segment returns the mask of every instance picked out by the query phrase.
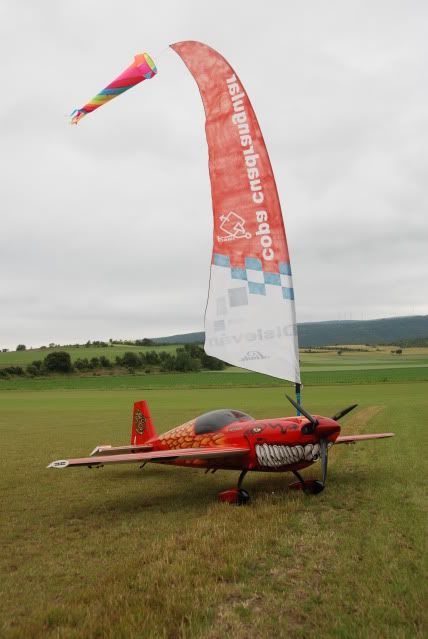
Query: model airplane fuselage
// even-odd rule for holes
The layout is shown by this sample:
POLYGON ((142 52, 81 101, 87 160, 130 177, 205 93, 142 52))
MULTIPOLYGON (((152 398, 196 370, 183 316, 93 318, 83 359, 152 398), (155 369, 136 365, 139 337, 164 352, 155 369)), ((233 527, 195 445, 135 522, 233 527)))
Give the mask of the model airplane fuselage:
POLYGON ((303 416, 283 417, 257 420, 242 411, 230 409, 215 410, 191 420, 161 435, 156 434, 146 402, 135 402, 130 446, 113 447, 106 445, 97 446, 89 457, 52 462, 48 467, 61 468, 79 466, 97 467, 112 463, 157 463, 196 467, 214 471, 218 469, 241 470, 238 488, 220 493, 221 500, 239 503, 248 502, 248 493, 241 488, 243 478, 247 471, 276 472, 293 472, 299 481, 292 487, 300 487, 309 492, 320 492, 324 487, 326 477, 328 449, 335 444, 375 438, 391 437, 392 433, 340 437, 340 426, 337 420, 356 406, 347 408, 333 417, 313 416, 305 411, 303 416), (319 461, 323 462, 323 481, 305 480, 300 476, 299 471, 319 461))

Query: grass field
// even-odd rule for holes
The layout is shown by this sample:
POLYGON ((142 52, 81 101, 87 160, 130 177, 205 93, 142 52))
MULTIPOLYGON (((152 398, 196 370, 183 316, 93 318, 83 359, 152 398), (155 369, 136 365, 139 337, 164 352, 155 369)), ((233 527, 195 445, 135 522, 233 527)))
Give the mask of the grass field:
MULTIPOLYGON (((0 391, 0 423, 2 450, 0 542, 0 636, 6 639, 26 637, 109 637, 197 637, 202 639, 287 637, 294 638, 420 638, 427 636, 426 460, 428 408, 426 381, 329 385, 305 387, 304 403, 311 411, 327 414, 356 401, 360 408, 343 420, 343 433, 394 431, 395 439, 340 447, 331 451, 327 489, 320 496, 310 497, 287 490, 289 475, 253 474, 244 482, 253 499, 246 509, 216 502, 216 493, 235 484, 237 473, 221 471, 211 476, 195 470, 149 465, 142 471, 133 466, 110 467, 99 470, 75 469, 62 472, 44 468, 53 459, 88 453, 96 443, 128 443, 132 401, 147 398, 159 432, 207 410, 227 406, 240 407, 256 417, 290 414, 280 386, 244 388, 241 376, 251 377, 252 373, 203 373, 198 376, 200 389, 177 384, 166 390, 135 385, 124 389, 107 385, 115 377, 87 378, 105 386, 38 390, 35 384, 44 380, 30 380, 32 388, 0 391), (206 387, 205 377, 217 381, 217 387, 206 387), (229 377, 234 387, 222 387, 229 377)), ((150 379, 166 376, 124 376, 125 383, 150 379)), ((400 374, 421 369, 397 368, 400 374)), ((305 474, 320 472, 316 466, 305 474)), ((176 380, 190 377, 174 374, 176 380)))
MULTIPOLYGON (((102 389, 109 390, 132 389, 138 390, 161 389, 207 388, 264 387, 284 387, 284 381, 259 374, 230 369, 223 372, 140 374, 104 376, 100 375, 84 376, 68 375, 40 378, 15 377, 10 379, 0 379, 0 390, 72 390, 89 390, 102 389)), ((345 369, 332 370, 320 369, 315 371, 303 372, 304 386, 351 384, 377 384, 428 381, 428 366, 422 367, 401 367, 378 369, 369 369, 358 368, 349 370, 345 369)))

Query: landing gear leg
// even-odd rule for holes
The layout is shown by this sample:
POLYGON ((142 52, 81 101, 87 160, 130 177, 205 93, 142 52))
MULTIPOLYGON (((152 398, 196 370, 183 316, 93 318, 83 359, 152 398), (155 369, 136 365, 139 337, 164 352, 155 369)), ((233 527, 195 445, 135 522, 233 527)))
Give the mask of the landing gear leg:
POLYGON ((241 473, 238 480, 238 481, 237 487, 240 491, 242 483, 248 471, 247 469, 243 469, 241 473))
POLYGON ((300 473, 297 471, 292 471, 295 476, 296 476, 300 483, 304 485, 304 480, 300 473))
POLYGON ((250 498, 249 493, 245 490, 241 488, 242 483, 246 474, 248 473, 247 469, 243 469, 241 473, 238 480, 237 488, 221 492, 218 496, 221 501, 237 505, 244 505, 248 503, 250 498))

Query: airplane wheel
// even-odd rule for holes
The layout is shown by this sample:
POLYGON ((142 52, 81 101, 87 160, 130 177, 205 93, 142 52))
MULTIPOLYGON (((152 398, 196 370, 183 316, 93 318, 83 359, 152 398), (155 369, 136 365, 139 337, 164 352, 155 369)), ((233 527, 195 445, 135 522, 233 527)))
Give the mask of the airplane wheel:
POLYGON ((238 505, 245 505, 249 502, 250 498, 249 494, 246 490, 242 489, 238 489, 237 504, 238 505))
POLYGON ((235 489, 228 490, 221 492, 218 496, 220 501, 232 504, 239 505, 244 505, 248 503, 250 498, 249 493, 243 489, 239 489, 235 488, 235 489))
POLYGON ((290 489, 298 490, 302 490, 306 494, 314 494, 312 495, 318 494, 324 490, 324 485, 321 481, 317 480, 305 480, 301 481, 295 482, 289 485, 290 489))
POLYGON ((314 480, 308 491, 311 494, 318 494, 324 490, 324 483, 318 480, 314 480))

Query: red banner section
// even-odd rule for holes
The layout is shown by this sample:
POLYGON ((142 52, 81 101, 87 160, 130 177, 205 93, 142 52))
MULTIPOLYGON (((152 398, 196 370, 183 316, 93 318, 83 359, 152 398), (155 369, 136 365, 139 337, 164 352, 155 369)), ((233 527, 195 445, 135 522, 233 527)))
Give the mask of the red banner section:
POLYGON ((217 52, 205 44, 192 41, 188 41, 170 45, 182 59, 197 82, 204 105, 206 117, 206 134, 209 151, 209 160, 214 220, 214 255, 229 255, 231 267, 245 268, 245 258, 260 260, 263 272, 290 274, 288 250, 280 204, 270 161, 256 116, 241 81, 227 61, 217 52))

